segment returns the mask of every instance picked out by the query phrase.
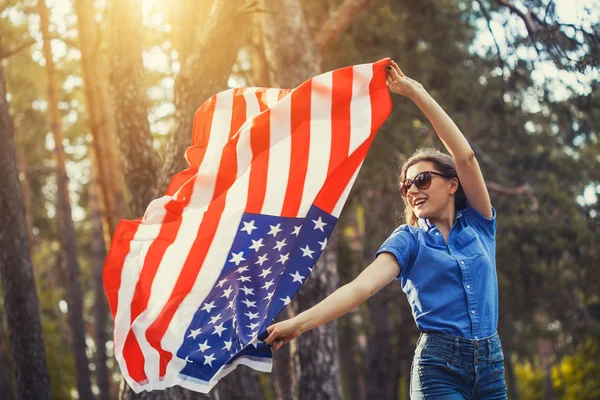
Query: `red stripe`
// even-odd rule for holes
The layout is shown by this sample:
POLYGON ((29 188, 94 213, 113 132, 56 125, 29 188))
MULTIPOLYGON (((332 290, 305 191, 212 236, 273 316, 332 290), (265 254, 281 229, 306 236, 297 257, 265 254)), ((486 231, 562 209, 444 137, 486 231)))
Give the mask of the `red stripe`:
POLYGON ((333 71, 332 78, 332 105, 331 118, 332 138, 330 156, 327 177, 329 177, 338 166, 345 160, 348 155, 350 143, 350 124, 351 120, 350 115, 350 104, 352 97, 353 73, 352 67, 345 68, 333 71))
POLYGON ((194 116, 192 139, 192 146, 188 147, 186 151, 185 157, 190 166, 197 169, 200 165, 202 161, 208 144, 217 100, 217 96, 215 95, 202 104, 200 108, 196 112, 194 116))
POLYGON ((284 217, 296 217, 299 210, 305 183, 309 158, 310 138, 311 101, 312 89, 312 79, 303 84, 296 90, 292 93, 290 109, 291 107, 291 149, 289 173, 287 187, 281 214, 284 217))
POLYGON ((266 91, 257 92, 261 114, 255 117, 250 133, 250 141, 253 157, 250 171, 248 197, 245 212, 248 213, 260 213, 263 205, 266 191, 268 165, 269 159, 270 135, 270 116, 271 110, 267 108, 266 91))
POLYGON ((233 96, 232 116, 230 129, 229 134, 229 139, 234 135, 235 135, 246 120, 246 101, 244 96, 245 88, 235 88, 233 91, 234 98, 233 96))
POLYGON ((328 178, 323 188, 315 200, 314 205, 331 214, 343 192, 357 169, 361 164, 364 159, 377 131, 386 119, 391 111, 391 98, 385 80, 386 79, 385 68, 389 63, 389 59, 385 59, 379 61, 373 65, 373 76, 369 85, 371 112, 371 128, 369 138, 359 146, 347 160, 337 167, 328 178))

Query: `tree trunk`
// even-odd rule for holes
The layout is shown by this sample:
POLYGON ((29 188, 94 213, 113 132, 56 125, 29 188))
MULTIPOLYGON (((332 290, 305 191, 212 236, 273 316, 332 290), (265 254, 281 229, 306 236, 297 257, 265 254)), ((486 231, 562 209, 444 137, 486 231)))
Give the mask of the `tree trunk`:
MULTIPOLYGON (((279 87, 294 88, 304 81, 320 73, 320 62, 317 49, 308 29, 299 0, 264 0, 264 6, 271 11, 262 15, 262 29, 264 36, 265 55, 268 63, 271 83, 279 87)), ((297 394, 299 399, 341 399, 342 395, 337 334, 337 324, 335 321, 303 334, 297 340, 295 345, 290 344, 291 374, 300 373, 299 377, 292 376, 288 379, 281 373, 276 377, 292 383, 297 381, 299 386, 297 394)), ((295 313, 311 307, 333 292, 339 286, 339 278, 337 270, 337 246, 339 230, 334 230, 328 244, 306 282, 301 288, 291 304, 291 311, 295 313)), ((292 396, 296 390, 292 387, 292 396)))
POLYGON ((14 364, 17 398, 24 400, 50 399, 50 384, 40 320, 38 299, 35 285, 25 218, 17 166, 15 145, 12 122, 10 118, 5 86, 3 66, 0 62, 0 144, 0 172, 0 209, 5 211, 0 214, 0 273, 12 356, 14 364))
POLYGON ((144 69, 142 59, 143 29, 140 0, 132 1, 112 1, 110 6, 109 31, 109 41, 110 55, 109 65, 111 97, 126 185, 131 194, 129 198, 129 205, 134 217, 142 216, 147 206, 155 197, 154 189, 159 171, 159 158, 153 147, 147 109, 148 103, 145 91, 144 69))
POLYGON ((99 391, 98 400, 110 400, 110 394, 109 375, 107 365, 106 343, 108 339, 107 328, 109 323, 108 312, 108 307, 104 293, 102 282, 103 282, 102 276, 103 264, 106 257, 106 245, 104 241, 103 227, 98 195, 101 191, 101 186, 98 175, 95 169, 92 169, 91 180, 89 187, 90 194, 89 199, 89 210, 91 226, 91 250, 92 266, 94 273, 93 285, 94 291, 94 301, 95 341, 96 353, 95 368, 96 381, 99 391))
MULTIPOLYGON (((375 398, 385 400, 397 399, 397 381, 394 376, 393 368, 399 361, 395 356, 392 345, 392 338, 395 332, 392 327, 391 310, 393 301, 400 301, 392 286, 388 285, 382 289, 368 300, 367 305, 369 313, 368 323, 371 327, 371 333, 368 338, 369 351, 367 353, 365 371, 366 371, 367 399, 375 398)), ((368 187, 363 189, 363 197, 362 204, 366 205, 364 213, 364 257, 365 263, 374 259, 375 254, 381 243, 381 228, 391 208, 391 202, 386 201, 385 193, 381 189, 368 187)))
MULTIPOLYGON (((23 147, 17 143, 15 144, 17 151, 17 157, 19 170, 24 176, 21 185, 26 216, 27 230, 28 239, 30 244, 30 248, 32 252, 37 243, 36 239, 33 233, 33 220, 31 196, 31 192, 29 184, 28 169, 27 161, 23 147)), ((17 128, 14 132, 18 132, 17 128)))
POLYGON ((107 85, 108 77, 104 63, 105 59, 104 54, 101 50, 98 24, 94 19, 94 4, 92 0, 76 0, 73 5, 77 16, 79 47, 81 53, 84 83, 87 105, 88 120, 93 139, 93 148, 96 155, 94 163, 94 167, 97 173, 101 191, 100 192, 103 229, 106 244, 110 242, 110 238, 120 220, 127 214, 123 192, 122 179, 120 172, 120 160, 113 144, 116 139, 116 135, 114 127, 113 111, 108 100, 108 89, 107 85))
POLYGON ((4 323, 3 310, 0 308, 0 393, 3 393, 8 399, 13 400, 15 397, 13 390, 12 369, 10 363, 8 352, 8 347, 6 339, 4 323))
POLYGON ((83 304, 79 276, 79 263, 77 257, 76 235, 71 213, 68 186, 68 179, 65 166, 66 158, 64 151, 61 129, 61 119, 59 109, 58 88, 51 48, 49 28, 49 13, 44 0, 39 0, 38 5, 40 17, 40 27, 43 39, 43 50, 48 86, 48 109, 50 120, 50 125, 55 144, 56 179, 57 185, 57 216, 61 238, 61 247, 65 253, 68 279, 67 287, 68 315, 69 327, 72 333, 73 347, 73 354, 75 362, 77 386, 79 398, 85 400, 94 398, 91 389, 90 374, 86 352, 85 331, 83 316, 83 304))
MULTIPOLYGON (((182 32, 192 31, 194 40, 190 51, 190 45, 187 41, 177 40, 183 60, 180 73, 175 80, 174 94, 175 98, 175 124, 164 157, 165 163, 156 188, 156 195, 164 193, 172 176, 189 167, 183 155, 191 142, 193 117, 196 111, 203 102, 213 95, 228 88, 227 82, 231 74, 239 49, 247 39, 249 32, 247 20, 256 9, 251 1, 245 4, 243 0, 213 0, 210 12, 201 25, 196 21, 187 21, 200 27, 194 30, 188 29, 182 32)), ((201 11, 193 15, 204 15, 201 11)))

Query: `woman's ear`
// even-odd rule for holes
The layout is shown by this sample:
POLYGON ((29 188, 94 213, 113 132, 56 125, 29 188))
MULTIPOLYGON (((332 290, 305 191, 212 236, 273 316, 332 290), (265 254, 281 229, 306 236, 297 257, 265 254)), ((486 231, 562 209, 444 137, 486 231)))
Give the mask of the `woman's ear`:
POLYGON ((451 181, 450 182, 450 194, 455 194, 457 191, 459 187, 459 181, 457 177, 453 177, 451 181))

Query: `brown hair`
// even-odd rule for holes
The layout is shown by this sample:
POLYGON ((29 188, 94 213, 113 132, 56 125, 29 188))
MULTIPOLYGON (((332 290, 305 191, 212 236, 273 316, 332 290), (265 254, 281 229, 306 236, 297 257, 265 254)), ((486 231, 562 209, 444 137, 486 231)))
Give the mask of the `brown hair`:
MULTIPOLYGON (((436 149, 432 148, 422 148, 415 151, 402 165, 399 177, 399 185, 405 179, 408 168, 421 161, 428 161, 433 163, 438 171, 444 175, 446 179, 450 179, 454 177, 458 178, 456 167, 454 160, 450 155, 443 153, 436 149)), ((418 219, 411 208, 406 198, 403 199, 405 205, 404 214, 404 219, 406 224, 413 226, 418 226, 418 219)), ((466 196, 459 180, 459 187, 455 194, 455 210, 459 210, 466 207, 466 196)))

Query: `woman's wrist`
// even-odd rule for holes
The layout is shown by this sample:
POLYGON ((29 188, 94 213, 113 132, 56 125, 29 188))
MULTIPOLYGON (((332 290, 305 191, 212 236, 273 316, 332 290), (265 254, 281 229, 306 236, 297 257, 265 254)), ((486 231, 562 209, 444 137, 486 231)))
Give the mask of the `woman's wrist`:
POLYGON ((411 96, 411 98, 419 108, 423 109, 427 104, 430 97, 429 93, 423 88, 422 88, 418 90, 411 96))
POLYGON ((299 329, 300 333, 301 334, 305 332, 310 329, 308 321, 305 312, 303 312, 292 318, 296 320, 296 323, 299 329))

